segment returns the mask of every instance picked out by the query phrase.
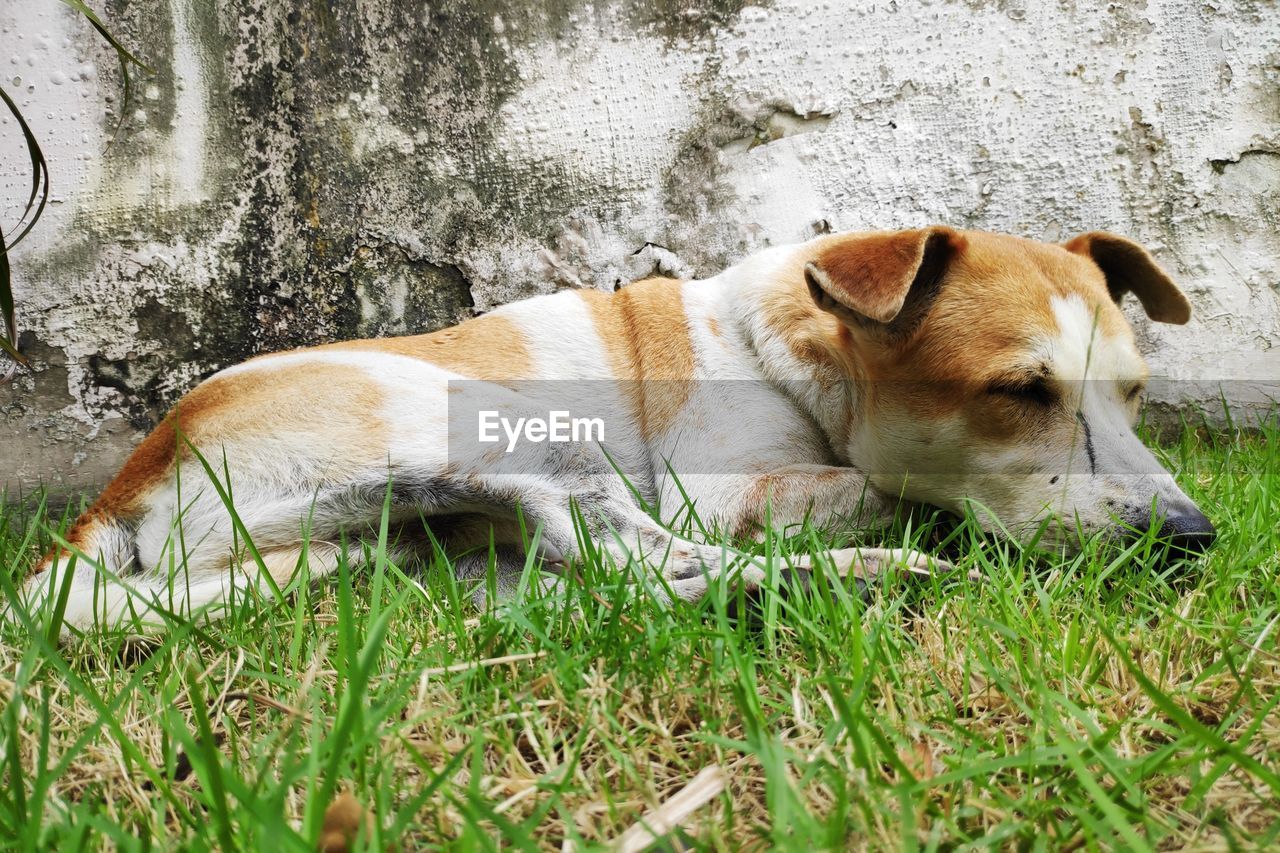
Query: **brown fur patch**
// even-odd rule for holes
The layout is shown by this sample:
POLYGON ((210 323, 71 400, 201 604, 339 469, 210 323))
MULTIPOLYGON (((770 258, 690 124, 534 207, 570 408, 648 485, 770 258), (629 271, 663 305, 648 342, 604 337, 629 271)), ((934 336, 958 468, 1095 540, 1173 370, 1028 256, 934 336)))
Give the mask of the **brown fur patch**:
POLYGON ((840 306, 876 323, 888 323, 900 315, 918 277, 925 276, 936 279, 941 270, 931 268, 946 263, 949 257, 963 250, 964 237, 948 228, 935 227, 915 230, 864 233, 833 236, 821 242, 805 273, 813 275, 815 284, 840 306), (938 264, 926 263, 926 251, 929 258, 937 258, 938 264))
POLYGON ((1001 235, 971 234, 968 249, 955 260, 932 312, 914 342, 910 366, 930 377, 984 381, 1009 367, 1010 359, 1022 354, 1030 342, 1059 332, 1053 309, 1053 298, 1076 296, 1093 309, 1100 335, 1129 336, 1128 324, 1109 297, 1103 277, 1091 263, 1056 246, 1001 235))
POLYGON ((463 322, 459 325, 428 334, 380 339, 359 340, 325 345, 316 349, 383 352, 417 358, 468 378, 492 381, 534 378, 532 359, 522 333, 514 323, 500 315, 486 315, 463 322))
POLYGON ((316 455, 363 465, 385 450, 384 426, 377 415, 384 401, 377 384, 360 370, 332 364, 304 363, 273 366, 270 361, 286 354, 333 351, 372 351, 404 355, 428 361, 450 371, 480 379, 520 378, 530 372, 530 357, 517 327, 501 316, 483 316, 445 330, 424 335, 342 342, 252 359, 255 368, 209 379, 184 397, 149 436, 137 448, 73 532, 103 514, 127 516, 139 510, 139 498, 162 482, 174 463, 179 430, 202 450, 242 437, 303 432, 324 436, 323 442, 308 441, 307 451, 316 455))
POLYGON ((1107 292, 1105 281, 1096 267, 1085 259, 1053 245, 1007 236, 967 232, 967 248, 953 260, 933 307, 919 329, 903 346, 891 349, 867 348, 866 372, 875 396, 888 396, 916 417, 939 418, 964 410, 973 432, 998 441, 1034 428, 1024 407, 1005 405, 982 392, 991 383, 1024 363, 1029 347, 1059 331, 1053 308, 1053 297, 1077 296, 1096 313, 1098 335, 1131 337, 1132 331, 1107 292))
MULTIPOLYGON (((815 366, 819 379, 825 374, 858 381, 861 394, 860 411, 872 419, 884 402, 917 417, 936 420, 966 410, 976 431, 998 439, 1029 428, 1017 412, 1003 409, 978 392, 1022 360, 1032 342, 1058 332, 1051 299, 1076 295, 1095 311, 1099 336, 1132 337, 1130 327, 1111 299, 1102 272, 1089 259, 1052 244, 979 232, 961 232, 937 293, 919 325, 904 338, 876 335, 876 324, 850 323, 816 307, 804 279, 804 264, 813 258, 799 258, 779 275, 778 286, 766 293, 759 306, 767 326, 786 343, 798 360, 815 366)), ((826 257, 849 247, 850 235, 839 235, 819 243, 816 255, 826 257)), ((904 254, 878 238, 862 248, 890 246, 890 256, 900 259, 904 254)))
MULTIPOLYGON (((141 498, 167 480, 177 455, 181 434, 203 453, 217 454, 223 442, 267 437, 288 442, 293 434, 308 433, 303 453, 365 465, 385 449, 384 427, 378 414, 384 399, 376 383, 361 371, 341 365, 306 363, 271 366, 269 357, 257 362, 262 367, 210 378, 186 395, 131 455, 88 512, 75 524, 73 535, 101 515, 129 518, 142 510, 141 498)), ((216 469, 219 458, 207 459, 216 469)))
POLYGON ((609 294, 593 288, 574 291, 587 306, 594 328, 604 347, 609 371, 615 380, 630 382, 638 378, 638 365, 632 346, 632 342, 628 327, 620 309, 621 303, 616 294, 609 294))
POLYGON ((800 258, 780 272, 778 285, 762 294, 759 309, 765 325, 785 343, 793 355, 801 362, 815 367, 820 377, 825 373, 857 377, 862 371, 850 330, 834 315, 818 308, 811 297, 804 279, 805 258, 800 258))
POLYGON ((604 344, 612 376, 623 382, 643 437, 647 440, 666 431, 688 399, 695 369, 695 356, 680 283, 674 279, 656 278, 634 283, 611 295, 598 291, 579 291, 588 306, 597 332, 604 344))
MULTIPOLYGON (((265 367, 270 357, 261 359, 265 369, 212 377, 189 392, 136 448, 90 508, 77 519, 67 533, 67 540, 83 550, 89 548, 95 526, 110 518, 132 519, 144 512, 146 496, 169 481, 176 459, 195 459, 183 439, 190 441, 216 470, 221 465, 221 444, 247 438, 257 441, 280 440, 296 453, 325 458, 330 464, 360 467, 376 462, 385 447, 385 429, 378 415, 384 400, 377 385, 360 371, 338 365, 305 364, 265 367), (297 433, 308 433, 305 443, 293 441, 297 433)), ((56 548, 37 565, 37 571, 44 571, 55 556, 66 560, 70 553, 56 548)))
POLYGON ((1104 274, 1109 292, 1117 304, 1126 293, 1132 292, 1140 301, 1149 317, 1158 322, 1185 324, 1191 319, 1191 303, 1145 249, 1131 240, 1104 232, 1091 232, 1078 236, 1064 245, 1068 251, 1088 257, 1094 261, 1104 274))

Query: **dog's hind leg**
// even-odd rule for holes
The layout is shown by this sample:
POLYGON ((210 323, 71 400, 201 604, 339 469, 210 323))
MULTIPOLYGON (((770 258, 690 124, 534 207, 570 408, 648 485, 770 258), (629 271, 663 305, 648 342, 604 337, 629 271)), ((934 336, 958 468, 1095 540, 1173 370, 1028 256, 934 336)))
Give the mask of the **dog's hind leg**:
POLYGON ((106 571, 88 559, 64 560, 33 577, 24 591, 25 605, 30 612, 49 608, 62 591, 62 584, 70 584, 63 619, 64 633, 71 628, 83 630, 92 626, 147 632, 164 626, 171 618, 186 619, 199 615, 214 619, 250 597, 272 596, 274 586, 283 590, 301 569, 313 580, 335 571, 344 548, 331 542, 312 542, 308 544, 264 549, 257 558, 243 557, 237 562, 227 555, 227 568, 218 571, 153 569, 121 575, 106 571), (272 582, 263 577, 264 569, 272 582))

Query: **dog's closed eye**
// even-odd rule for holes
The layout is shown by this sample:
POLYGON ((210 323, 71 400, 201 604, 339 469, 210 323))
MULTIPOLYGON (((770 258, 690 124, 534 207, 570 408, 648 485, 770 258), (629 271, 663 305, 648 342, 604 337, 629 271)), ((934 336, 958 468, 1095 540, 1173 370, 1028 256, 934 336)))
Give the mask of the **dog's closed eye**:
POLYGON ((1058 401, 1058 392, 1048 379, 1042 376, 1033 377, 1011 377, 992 382, 986 389, 989 395, 1007 398, 1029 405, 1045 408, 1052 406, 1058 401))

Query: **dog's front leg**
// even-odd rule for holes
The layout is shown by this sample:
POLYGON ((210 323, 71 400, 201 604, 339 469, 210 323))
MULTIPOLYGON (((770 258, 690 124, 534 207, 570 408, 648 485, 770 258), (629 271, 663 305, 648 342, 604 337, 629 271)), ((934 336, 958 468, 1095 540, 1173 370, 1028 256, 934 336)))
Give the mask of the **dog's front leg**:
MULTIPOLYGON (((593 476, 550 488, 545 484, 523 483, 515 502, 526 519, 541 530, 543 556, 551 568, 567 572, 590 555, 583 548, 599 551, 618 568, 637 566, 657 574, 648 576, 648 586, 658 598, 676 598, 691 602, 700 600, 721 576, 753 595, 765 584, 768 575, 765 560, 727 546, 702 544, 671 533, 629 500, 620 482, 599 469, 593 476)), ((841 576, 854 575, 861 585, 893 565, 919 574, 951 568, 947 563, 900 549, 868 548, 845 548, 796 557, 780 570, 782 583, 807 585, 811 571, 830 570, 841 576)), ((519 569, 520 558, 511 563, 519 569)))
MULTIPOLYGON (((797 533, 806 520, 820 531, 838 527, 847 529, 889 524, 899 504, 871 486, 865 474, 853 468, 813 464, 798 464, 781 467, 751 478, 736 489, 720 495, 721 510, 711 513, 722 529, 740 536, 762 539, 769 527, 777 534, 797 533)), ((951 564, 910 549, 867 547, 835 549, 791 558, 784 580, 793 584, 807 585, 809 574, 815 570, 833 570, 840 576, 855 576, 860 587, 892 566, 920 576, 953 569, 951 564)))
MULTIPOLYGON (((777 532, 795 532, 806 518, 820 530, 837 525, 867 526, 891 522, 897 505, 870 486, 865 475, 855 469, 814 464, 797 464, 774 469, 727 489, 708 491, 698 506, 709 507, 709 518, 725 531, 747 536, 761 536, 768 521, 777 532)), ((632 559, 658 569, 664 579, 657 593, 693 602, 702 598, 718 577, 726 574, 752 594, 767 580, 766 561, 730 547, 699 544, 670 533, 632 503, 615 500, 591 501, 596 507, 611 506, 611 521, 590 531, 620 566, 632 559)), ((892 567, 918 575, 951 570, 950 564, 913 550, 871 547, 826 550, 790 558, 779 577, 784 585, 805 585, 814 570, 833 571, 841 577, 853 575, 861 586, 892 567)))
POLYGON ((660 599, 700 600, 715 580, 723 576, 753 592, 765 581, 766 571, 763 562, 731 547, 699 543, 672 533, 631 502, 622 500, 602 500, 600 491, 574 494, 572 515, 582 527, 570 521, 570 517, 553 509, 535 514, 541 522, 552 521, 544 529, 548 545, 560 551, 559 559, 551 561, 567 568, 587 557, 584 546, 594 549, 618 568, 639 567, 646 586, 660 599))
POLYGON ((722 502, 722 509, 713 513, 722 528, 738 536, 761 538, 768 526, 778 534, 794 533, 807 519, 816 529, 825 530, 837 525, 856 528, 885 524, 893 520, 898 501, 887 498, 870 484, 865 474, 854 468, 812 464, 797 464, 774 469, 749 479, 722 502))

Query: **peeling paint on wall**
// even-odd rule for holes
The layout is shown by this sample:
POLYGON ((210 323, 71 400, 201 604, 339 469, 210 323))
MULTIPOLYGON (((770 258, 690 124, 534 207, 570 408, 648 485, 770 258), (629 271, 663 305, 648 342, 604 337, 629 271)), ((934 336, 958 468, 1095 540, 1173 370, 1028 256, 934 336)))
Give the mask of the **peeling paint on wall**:
MULTIPOLYGON (((756 248, 831 230, 947 223, 1055 240, 1100 227, 1142 239, 1190 292, 1198 317, 1187 329, 1154 328, 1132 313, 1155 372, 1183 381, 1166 395, 1214 400, 1221 379, 1236 403, 1258 406, 1280 375, 1280 104, 1280 11, 1273 3, 1170 0, 1102 6, 1010 2, 816 3, 544 2, 443 0, 428 6, 396 0, 293 4, 261 0, 109 0, 105 12, 114 30, 155 68, 122 115, 113 57, 85 24, 54 0, 13 0, 0 11, 0 73, 46 145, 55 203, 16 260, 15 281, 35 372, 0 390, 0 462, 6 486, 97 484, 173 401, 206 374, 259 352, 341 338, 431 330, 521 296, 568 287, 612 288, 648 274, 708 275, 756 248)), ((14 126, 0 122, 0 218, 13 223, 26 178, 14 126)))

